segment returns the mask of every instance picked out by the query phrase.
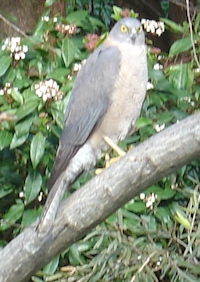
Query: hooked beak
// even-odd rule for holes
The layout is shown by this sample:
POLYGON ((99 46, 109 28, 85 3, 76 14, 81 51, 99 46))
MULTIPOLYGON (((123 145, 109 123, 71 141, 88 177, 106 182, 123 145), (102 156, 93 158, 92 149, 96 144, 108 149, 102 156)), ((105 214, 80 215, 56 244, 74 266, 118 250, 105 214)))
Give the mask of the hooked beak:
POLYGON ((133 28, 130 34, 130 37, 133 42, 134 42, 137 36, 138 30, 134 28, 133 28))

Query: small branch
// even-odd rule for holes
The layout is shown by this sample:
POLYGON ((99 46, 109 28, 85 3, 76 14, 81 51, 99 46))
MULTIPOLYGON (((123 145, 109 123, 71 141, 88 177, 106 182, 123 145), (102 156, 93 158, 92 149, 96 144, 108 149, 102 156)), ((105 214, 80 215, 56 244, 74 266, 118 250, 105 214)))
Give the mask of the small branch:
MULTIPOLYGON (((40 49, 42 45, 40 44, 39 44, 33 40, 31 36, 29 36, 22 30, 8 20, 0 13, 0 20, 1 20, 7 24, 9 26, 23 37, 28 39, 30 42, 36 46, 40 45, 40 49)), ((52 46, 48 45, 48 50, 53 51, 51 52, 55 52, 54 48, 52 46)))
POLYGON ((190 33, 192 45, 194 56, 194 58, 198 67, 199 70, 200 68, 200 64, 198 60, 198 58, 196 52, 194 40, 193 34, 192 21, 191 23, 190 13, 189 0, 186 0, 187 11, 187 15, 190 31, 190 33))
POLYGON ((0 19, 4 22, 14 30, 21 35, 26 38, 29 38, 29 36, 22 30, 8 20, 0 13, 0 19))
POLYGON ((155 256, 157 252, 158 254, 158 251, 154 251, 153 253, 149 255, 145 261, 141 266, 137 272, 132 278, 130 282, 134 282, 137 276, 140 272, 142 272, 146 265, 148 265, 148 264, 150 261, 153 256, 154 258, 154 254, 155 256))

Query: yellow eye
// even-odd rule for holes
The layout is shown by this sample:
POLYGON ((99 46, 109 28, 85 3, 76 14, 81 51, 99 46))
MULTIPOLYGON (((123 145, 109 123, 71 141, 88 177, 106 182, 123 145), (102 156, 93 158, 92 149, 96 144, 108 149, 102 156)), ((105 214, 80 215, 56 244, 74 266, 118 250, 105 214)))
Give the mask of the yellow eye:
POLYGON ((122 33, 126 33, 128 29, 127 30, 127 26, 123 25, 121 25, 120 29, 122 33))
POLYGON ((142 33, 142 26, 139 26, 137 30, 139 34, 141 31, 142 33))

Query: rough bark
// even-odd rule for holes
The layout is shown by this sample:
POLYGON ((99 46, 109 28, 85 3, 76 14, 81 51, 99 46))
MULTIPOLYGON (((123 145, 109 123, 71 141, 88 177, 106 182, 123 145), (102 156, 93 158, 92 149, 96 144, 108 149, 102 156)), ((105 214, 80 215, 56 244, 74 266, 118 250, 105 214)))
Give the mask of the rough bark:
POLYGON ((89 230, 101 222, 125 203, 140 193, 146 188, 160 180, 164 177, 175 171, 180 167, 200 157, 200 113, 198 113, 166 129, 150 138, 129 152, 116 163, 99 175, 94 178, 64 201, 59 210, 51 231, 47 235, 43 236, 35 231, 34 226, 27 228, 4 248, 0 253, 0 281, 14 282, 21 281, 28 281, 31 275, 47 263, 56 255, 84 236, 89 230))

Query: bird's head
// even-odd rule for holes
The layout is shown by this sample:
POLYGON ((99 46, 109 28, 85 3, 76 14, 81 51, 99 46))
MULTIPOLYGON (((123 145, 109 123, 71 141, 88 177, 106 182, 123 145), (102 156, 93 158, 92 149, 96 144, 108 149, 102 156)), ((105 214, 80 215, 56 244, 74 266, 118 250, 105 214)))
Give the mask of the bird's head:
POLYGON ((126 42, 132 44, 138 45, 143 44, 145 43, 145 39, 143 29, 141 23, 138 19, 132 18, 127 17, 122 19, 116 23, 110 32, 110 37, 115 40, 119 40, 121 42, 126 42))

